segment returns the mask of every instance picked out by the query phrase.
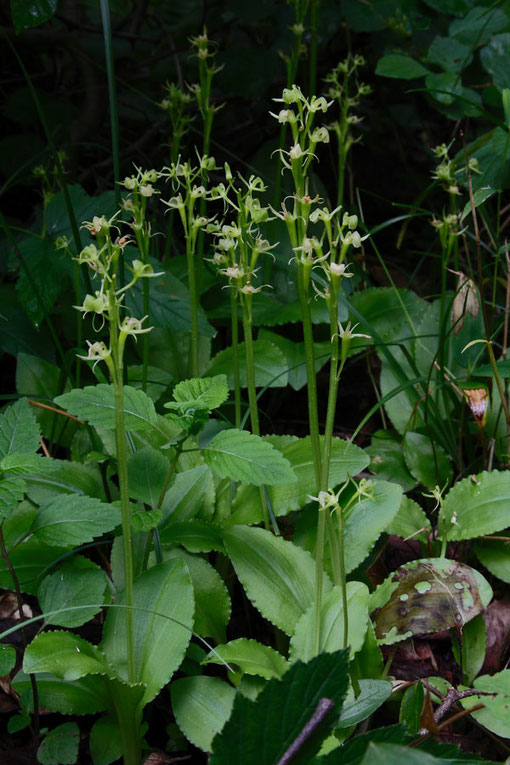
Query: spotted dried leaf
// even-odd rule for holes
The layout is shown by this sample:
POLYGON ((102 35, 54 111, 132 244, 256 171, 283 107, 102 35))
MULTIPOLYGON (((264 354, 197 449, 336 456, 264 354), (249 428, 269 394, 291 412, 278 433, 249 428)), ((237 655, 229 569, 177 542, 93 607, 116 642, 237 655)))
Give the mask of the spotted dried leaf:
POLYGON ((445 558, 432 558, 410 562, 400 567, 378 587, 371 597, 370 608, 377 638, 381 643, 388 644, 403 640, 413 635, 422 635, 462 626, 484 610, 492 598, 492 589, 483 576, 469 566, 445 558))

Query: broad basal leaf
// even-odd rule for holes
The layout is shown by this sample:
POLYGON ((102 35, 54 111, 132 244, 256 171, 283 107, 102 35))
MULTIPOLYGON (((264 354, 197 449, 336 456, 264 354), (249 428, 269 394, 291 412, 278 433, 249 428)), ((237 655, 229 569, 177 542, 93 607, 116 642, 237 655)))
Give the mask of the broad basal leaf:
MULTIPOLYGON (((74 389, 68 393, 56 397, 55 402, 70 413, 94 426, 109 429, 115 429, 115 402, 113 385, 99 384, 97 385, 74 389)), ((157 418, 153 402, 143 391, 135 389, 129 386, 124 386, 124 404, 125 424, 126 430, 145 430, 157 425, 157 418)))
POLYGON ((259 437, 246 431, 232 429, 218 433, 203 451, 204 458, 211 469, 221 477, 256 485, 269 485, 294 482, 296 478, 288 461, 276 449, 259 437))
MULTIPOLYGON (((289 541, 284 540, 263 529, 240 526, 233 526, 224 532, 225 546, 239 578, 249 598, 262 615, 287 634, 292 635, 299 619, 315 600, 315 563, 311 555, 289 541)), ((323 582, 324 592, 328 591, 332 585, 325 574, 323 582)))
POLYGON ((170 464, 168 457, 158 450, 150 446, 145 446, 128 457, 128 488, 130 497, 137 499, 153 507, 157 505, 159 497, 169 470, 170 464))
MULTIPOLYGON (((143 698, 143 705, 151 700, 168 681, 181 662, 192 634, 194 603, 192 582, 185 564, 181 559, 164 562, 147 570, 134 581, 133 603, 134 609, 132 613, 133 625, 135 669, 135 679, 146 686, 143 698)), ((127 679, 126 608, 110 608, 105 622, 101 647, 108 661, 122 678, 127 679)), ((125 605, 125 592, 117 597, 116 604, 125 605)))
POLYGON ((353 504, 344 515, 344 536, 345 566, 347 574, 355 569, 366 557, 381 534, 387 527, 399 510, 402 494, 402 488, 396 484, 380 481, 373 481, 373 493, 367 497, 361 497, 359 501, 353 504))
POLYGON ((387 578, 371 596, 370 606, 377 636, 382 643, 389 644, 414 635, 421 635, 462 626, 484 610, 492 598, 492 590, 485 578, 474 569, 457 561, 441 558, 432 558, 413 561, 403 565, 387 578))
POLYGON ((172 684, 171 689, 172 707, 178 725, 188 740, 203 751, 211 751, 212 742, 217 733, 222 729, 231 712, 236 692, 234 688, 219 678, 203 676, 195 676, 178 679, 172 684))
POLYGON ((449 491, 445 498, 442 511, 439 516, 439 537, 446 533, 449 540, 471 539, 505 529, 510 523, 509 513, 510 491, 510 471, 485 471, 475 476, 471 476, 460 481, 449 491))
MULTIPOLYGON (((324 651, 330 653, 337 651, 344 647, 344 616, 341 587, 336 585, 324 597, 321 610, 319 652, 324 651)), ((360 582, 348 582, 347 587, 348 636, 346 647, 349 647, 351 656, 362 647, 367 626, 368 616, 369 591, 366 585, 360 582)), ((314 602, 299 620, 291 640, 290 649, 290 660, 294 661, 299 658, 304 661, 310 660, 316 653, 314 646, 315 604, 314 602)))
POLYGON ((88 542, 106 532, 110 531, 121 522, 120 510, 112 505, 103 503, 90 497, 66 494, 58 496, 41 506, 36 514, 32 527, 32 532, 38 539, 47 544, 60 547, 75 546, 88 542))

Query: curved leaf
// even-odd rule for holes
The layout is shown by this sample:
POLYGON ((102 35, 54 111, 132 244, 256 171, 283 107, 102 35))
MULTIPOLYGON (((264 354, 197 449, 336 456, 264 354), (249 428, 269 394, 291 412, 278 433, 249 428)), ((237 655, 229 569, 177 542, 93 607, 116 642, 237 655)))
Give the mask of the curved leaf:
POLYGON ((211 751, 212 742, 217 733, 221 731, 231 712, 236 692, 234 688, 219 678, 200 676, 195 676, 180 679, 171 684, 172 706, 177 723, 188 740, 203 751, 211 751))
POLYGON ((290 666, 288 661, 279 653, 269 646, 264 645, 253 639, 239 638, 223 645, 219 645, 205 657, 201 664, 222 664, 221 659, 230 665, 235 664, 243 674, 255 675, 268 679, 272 677, 281 677, 290 666))
POLYGON ((485 471, 475 476, 471 476, 460 481, 451 489, 445 497, 439 524, 439 537, 447 533, 448 540, 470 539, 495 532, 505 528, 509 525, 510 479, 510 471, 485 471))
POLYGON ((413 561, 402 566, 387 578, 371 596, 370 606, 377 636, 382 643, 389 644, 406 638, 412 635, 421 635, 462 626, 483 611, 492 598, 492 590, 485 578, 474 569, 456 561, 443 558, 431 558, 413 561))
MULTIPOLYGON (((95 427, 110 429, 115 429, 115 401, 113 385, 103 384, 74 389, 68 393, 58 396, 53 400, 61 407, 80 419, 84 420, 95 427)), ((144 392, 128 386, 124 386, 124 402, 125 424, 126 429, 134 431, 147 429, 157 425, 157 418, 153 401, 144 392)))
MULTIPOLYGON (((321 610, 319 651, 331 653, 344 647, 343 641, 344 629, 344 617, 341 586, 334 586, 324 598, 321 610)), ((347 605, 349 621, 348 630, 348 645, 350 649, 350 656, 357 652, 363 645, 368 619, 368 612, 369 592, 367 586, 360 582, 348 582, 347 587, 347 605)), ((312 604, 298 622, 291 640, 290 649, 290 661, 300 659, 307 662, 315 655, 314 644, 315 604, 312 604)))
MULTIPOLYGON (((293 634, 298 621, 314 601, 315 593, 315 564, 311 555, 289 541, 284 540, 263 529, 240 526, 234 526, 224 532, 225 547, 240 580, 249 598, 263 616, 289 635, 293 634)), ((328 591, 332 585, 325 574, 324 579, 324 592, 328 591)))
POLYGON ((64 680, 73 681, 90 674, 99 674, 113 676, 113 671, 100 649, 75 634, 65 631, 52 631, 39 634, 26 649, 23 662, 23 671, 27 674, 43 672, 49 672, 64 680))

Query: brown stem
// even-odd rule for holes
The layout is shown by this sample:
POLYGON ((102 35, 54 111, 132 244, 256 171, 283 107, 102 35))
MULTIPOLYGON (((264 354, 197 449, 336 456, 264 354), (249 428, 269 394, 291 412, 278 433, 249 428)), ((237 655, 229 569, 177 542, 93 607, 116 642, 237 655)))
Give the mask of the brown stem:
POLYGON ((308 739, 328 714, 335 706, 333 700, 326 698, 320 698, 313 715, 277 763, 277 765, 286 765, 293 760, 302 748, 308 739))

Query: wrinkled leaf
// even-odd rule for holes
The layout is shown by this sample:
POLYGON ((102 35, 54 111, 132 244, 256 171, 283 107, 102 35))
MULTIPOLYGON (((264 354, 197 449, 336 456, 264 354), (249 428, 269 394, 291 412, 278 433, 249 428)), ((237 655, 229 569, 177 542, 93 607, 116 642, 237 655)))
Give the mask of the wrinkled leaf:
MULTIPOLYGON (((115 402, 113 385, 100 384, 75 389, 54 399, 55 403, 75 416, 87 422, 95 427, 110 429, 115 429, 115 402)), ((143 391, 135 389, 129 386, 124 386, 124 403, 125 425, 126 429, 134 431, 147 429, 157 425, 157 418, 153 402, 143 391)))
POLYGON ((272 485, 281 483, 294 482, 296 478, 288 461, 281 454, 268 443, 259 437, 246 431, 231 429, 217 434, 203 451, 203 455, 210 468, 221 477, 256 485, 272 485))

